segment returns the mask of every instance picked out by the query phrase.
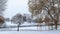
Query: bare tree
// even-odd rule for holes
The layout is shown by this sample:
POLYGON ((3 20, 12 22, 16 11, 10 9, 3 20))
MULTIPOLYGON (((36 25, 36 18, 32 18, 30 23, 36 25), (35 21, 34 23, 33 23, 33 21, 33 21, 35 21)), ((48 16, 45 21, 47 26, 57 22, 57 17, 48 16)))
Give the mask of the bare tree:
POLYGON ((5 22, 5 18, 3 16, 3 10, 4 12, 6 8, 6 4, 7 0, 0 0, 0 26, 5 22))
POLYGON ((16 14, 16 15, 12 17, 11 21, 16 24, 18 24, 18 29, 17 29, 19 32, 19 28, 20 26, 23 22, 23 18, 21 14, 16 14))
POLYGON ((4 12, 6 8, 6 4, 7 0, 0 0, 0 15, 4 14, 3 13, 3 10, 4 12))
POLYGON ((0 28, 2 26, 5 21, 3 20, 6 19, 2 16, 0 16, 0 28))
POLYGON ((16 24, 18 24, 18 29, 16 30, 20 31, 19 30, 20 25, 24 23, 26 21, 26 17, 21 14, 16 14, 16 15, 12 17, 11 21, 16 24))
MULTIPOLYGON (((34 2, 31 0, 29 0, 28 5, 29 3, 29 10, 32 14, 32 16, 34 16, 38 14, 41 14, 43 10, 47 11, 48 14, 54 22, 55 24, 55 28, 57 31, 57 24, 59 20, 57 19, 59 19, 59 15, 60 11, 59 12, 59 7, 60 3, 59 5, 60 1, 59 3, 60 0, 33 0, 36 2, 34 2), (56 5, 57 3, 57 7, 56 5)), ((45 23, 47 20, 46 18, 46 20, 45 23)))
POLYGON ((29 10, 32 14, 32 16, 33 16, 42 12, 42 8, 48 3, 48 0, 29 0, 28 5, 29 3, 29 10))

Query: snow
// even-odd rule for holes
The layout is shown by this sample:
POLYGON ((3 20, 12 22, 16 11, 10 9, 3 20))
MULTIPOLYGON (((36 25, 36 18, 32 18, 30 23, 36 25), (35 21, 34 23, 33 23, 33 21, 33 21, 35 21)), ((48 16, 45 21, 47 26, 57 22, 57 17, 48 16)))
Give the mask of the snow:
MULTIPOLYGON (((5 28, 0 28, 0 34, 60 34, 60 30, 46 30, 44 29, 48 27, 46 27, 45 26, 41 28, 44 30, 40 31, 42 30, 38 31, 39 29, 36 28, 38 27, 24 27, 22 28, 21 26, 20 31, 17 31, 17 28, 11 28, 9 27, 12 26, 17 26, 17 24, 14 24, 10 22, 6 22, 5 25, 10 28, 5 28)), ((9 8, 5 11, 4 15, 5 17, 9 17, 10 18, 17 13, 20 13, 18 12, 23 13, 28 13, 29 14, 28 10, 27 6, 28 8, 27 4, 28 0, 17 0, 19 1, 15 0, 8 0, 7 4, 8 4, 7 8, 9 8), (21 8, 21 9, 20 10, 20 8, 21 8), (8 12, 7 13, 7 11, 8 11, 8 12)), ((24 25, 22 26, 27 25, 37 25, 33 23, 29 23, 26 22, 20 26, 24 25)), ((44 12, 43 15, 46 15, 44 12)), ((57 29, 60 29, 60 25, 59 28, 57 29)), ((40 15, 39 13, 38 17, 40 15)), ((43 17, 42 14, 41 17, 43 17)), ((35 18, 37 18, 36 16, 35 18)))
MULTIPOLYGON (((43 26, 45 27, 40 27, 44 30, 40 30, 36 28, 38 27, 20 27, 20 29, 21 30, 17 31, 17 28, 0 28, 0 34, 59 34, 60 32, 60 30, 45 30, 46 27, 47 29, 47 26, 43 26)), ((7 27, 12 26, 18 26, 15 24, 10 23, 12 22, 6 22, 6 26, 9 26, 7 27)), ((26 22, 20 26, 25 25, 36 25, 36 23, 29 23, 26 22)), ((59 29, 59 28, 58 27, 58 29, 59 29)))
MULTIPOLYGON (((47 26, 38 26, 40 27, 35 26, 31 26, 29 27, 20 27, 19 30, 20 31, 48 31, 49 29, 49 27, 47 26)), ((17 24, 14 24, 10 22, 6 22, 5 24, 7 28, 0 28, 0 31, 17 31, 18 27, 17 26, 17 24), (12 27, 13 25, 14 27, 12 27), (15 26, 16 26, 16 27, 15 27, 15 26)), ((29 23, 25 22, 20 26, 25 26, 32 25, 37 25, 37 23, 29 23)), ((60 26, 58 26, 58 30, 60 30, 60 26)), ((51 27, 50 25, 50 29, 52 29, 51 27)), ((53 28, 55 30, 54 26, 53 28)), ((54 30, 52 30, 52 31, 53 31, 54 30)))
POLYGON ((55 31, 0 31, 0 34, 60 34, 60 30, 56 31, 58 30, 53 30, 55 31))

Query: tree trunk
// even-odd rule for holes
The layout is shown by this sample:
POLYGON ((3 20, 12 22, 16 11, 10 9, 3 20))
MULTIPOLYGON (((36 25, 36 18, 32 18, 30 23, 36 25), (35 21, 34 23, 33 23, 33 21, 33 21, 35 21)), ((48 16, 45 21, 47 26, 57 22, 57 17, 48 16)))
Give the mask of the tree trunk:
POLYGON ((19 22, 17 31, 19 31, 20 24, 19 22))
POLYGON ((57 21, 55 21, 55 28, 57 31, 57 21))

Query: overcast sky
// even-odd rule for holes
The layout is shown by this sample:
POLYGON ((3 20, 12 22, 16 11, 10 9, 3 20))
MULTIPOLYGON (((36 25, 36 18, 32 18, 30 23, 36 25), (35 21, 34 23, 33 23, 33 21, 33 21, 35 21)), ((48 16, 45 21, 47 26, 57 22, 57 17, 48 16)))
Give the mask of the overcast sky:
POLYGON ((18 13, 23 13, 30 14, 28 10, 28 0, 8 0, 7 4, 6 8, 7 6, 7 8, 4 13, 4 16, 7 17, 11 18, 13 16, 18 13))

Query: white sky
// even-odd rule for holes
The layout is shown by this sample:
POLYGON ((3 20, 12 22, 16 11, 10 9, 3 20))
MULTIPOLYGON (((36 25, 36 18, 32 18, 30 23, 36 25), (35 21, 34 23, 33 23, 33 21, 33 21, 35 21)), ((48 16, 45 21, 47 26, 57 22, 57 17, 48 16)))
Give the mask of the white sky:
POLYGON ((30 14, 28 11, 28 0, 8 0, 7 4, 6 8, 7 6, 7 8, 4 13, 4 16, 8 18, 9 17, 10 18, 16 14, 17 13, 25 13, 30 14))

